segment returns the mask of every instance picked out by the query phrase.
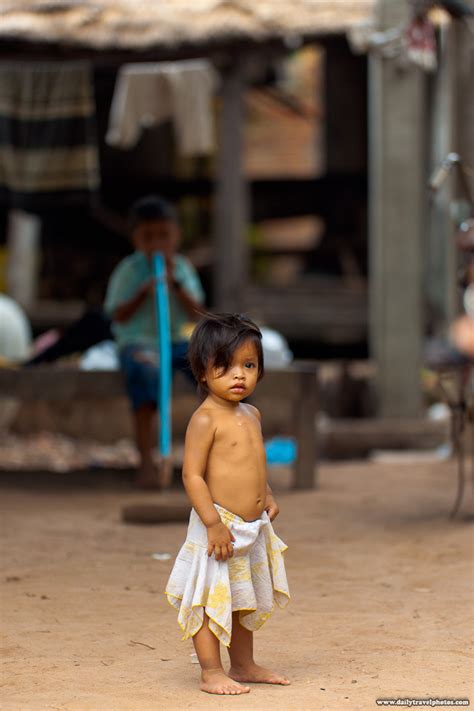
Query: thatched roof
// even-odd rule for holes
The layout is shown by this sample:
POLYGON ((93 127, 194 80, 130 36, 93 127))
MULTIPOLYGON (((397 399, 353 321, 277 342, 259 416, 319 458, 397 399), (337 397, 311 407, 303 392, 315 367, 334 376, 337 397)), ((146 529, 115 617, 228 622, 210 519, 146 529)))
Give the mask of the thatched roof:
POLYGON ((189 46, 202 47, 235 42, 261 42, 299 37, 308 38, 343 32, 351 25, 371 15, 376 0, 84 0, 0 0, 0 43, 10 45, 21 43, 75 47, 93 50, 114 50, 142 52, 155 49, 164 50, 189 46))

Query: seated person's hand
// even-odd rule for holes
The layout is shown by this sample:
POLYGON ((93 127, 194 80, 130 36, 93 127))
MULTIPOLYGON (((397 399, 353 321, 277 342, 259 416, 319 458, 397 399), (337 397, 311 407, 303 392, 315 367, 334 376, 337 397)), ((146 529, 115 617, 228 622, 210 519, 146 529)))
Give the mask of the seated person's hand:
POLYGON ((233 547, 232 543, 235 539, 230 530, 221 522, 219 522, 207 528, 208 542, 208 556, 211 556, 214 551, 216 561, 217 560, 221 560, 225 561, 229 558, 233 556, 233 547))

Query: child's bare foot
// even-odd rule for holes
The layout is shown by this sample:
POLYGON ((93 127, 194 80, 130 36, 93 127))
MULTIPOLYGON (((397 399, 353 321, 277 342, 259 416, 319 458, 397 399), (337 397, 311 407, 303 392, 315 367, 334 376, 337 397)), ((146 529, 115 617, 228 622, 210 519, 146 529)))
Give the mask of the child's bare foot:
POLYGON ((222 695, 237 695, 247 693, 249 693, 250 688, 234 681, 221 670, 217 669, 215 670, 202 670, 200 689, 208 693, 222 695))
POLYGON ((231 667, 229 671, 229 677, 239 682, 264 683, 271 684, 290 685, 290 681, 282 675, 260 666, 254 663, 251 663, 243 667, 231 667))

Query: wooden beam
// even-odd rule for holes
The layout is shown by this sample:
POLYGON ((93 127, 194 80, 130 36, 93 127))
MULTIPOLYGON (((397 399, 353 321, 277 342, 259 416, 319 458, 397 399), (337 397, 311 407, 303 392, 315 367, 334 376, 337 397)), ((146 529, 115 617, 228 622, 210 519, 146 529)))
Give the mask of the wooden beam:
POLYGON ((450 434, 450 420, 431 420, 417 417, 418 418, 371 418, 349 419, 345 418, 323 419, 318 425, 317 432, 320 455, 327 459, 362 459, 367 457, 375 450, 385 451, 389 457, 391 452, 401 452, 406 449, 413 458, 413 451, 428 453, 432 456, 433 450, 449 442, 450 434))
MULTIPOLYGON (((154 62, 209 58, 218 65, 227 62, 229 57, 242 56, 257 52, 279 57, 287 55, 289 50, 287 39, 275 37, 264 40, 260 38, 226 38, 214 39, 210 37, 200 42, 172 43, 160 44, 146 48, 112 46, 96 47, 91 45, 74 43, 10 40, 0 37, 0 56, 2 61, 13 61, 17 60, 28 61, 89 61, 100 67, 118 67, 126 63, 154 62)), ((319 32, 304 33, 299 37, 302 46, 309 44, 331 42, 335 33, 319 32)))
MULTIPOLYGON (((378 366, 377 389, 380 416, 418 416, 422 406, 420 375, 422 359, 423 322, 422 293, 423 252, 426 179, 424 147, 426 142, 425 77, 422 70, 410 65, 402 68, 397 60, 372 53, 369 59, 369 116, 370 308, 370 333, 371 349, 378 366)), ((409 3, 378 0, 379 30, 397 27, 408 19, 409 3)))
POLYGON ((216 187, 214 209, 214 236, 215 256, 213 280, 214 284, 214 305, 217 310, 235 312, 242 309, 248 269, 247 263, 248 259, 246 237, 247 215, 248 209, 247 190, 243 175, 243 99, 244 75, 242 63, 236 59, 233 64, 222 73, 221 100, 218 151, 216 173, 216 187))
POLYGON ((293 488, 301 490, 317 488, 317 448, 316 425, 317 403, 317 372, 314 365, 299 363, 296 376, 297 380, 296 386, 297 390, 294 402, 294 423, 298 449, 293 482, 293 488))

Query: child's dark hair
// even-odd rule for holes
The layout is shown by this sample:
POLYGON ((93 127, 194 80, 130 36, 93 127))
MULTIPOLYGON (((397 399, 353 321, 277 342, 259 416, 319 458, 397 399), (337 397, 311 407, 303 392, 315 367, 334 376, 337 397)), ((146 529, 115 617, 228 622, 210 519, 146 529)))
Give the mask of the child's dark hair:
POLYGON ((175 207, 162 197, 155 195, 149 195, 140 198, 133 203, 129 211, 129 223, 132 230, 141 223, 153 220, 167 220, 177 222, 177 213, 175 207))
POLYGON ((210 366, 222 368, 224 372, 229 368, 234 353, 245 341, 249 340, 253 342, 256 348, 258 359, 258 381, 264 376, 264 362, 261 331, 251 319, 241 314, 206 314, 199 322, 193 332, 189 345, 188 358, 193 374, 197 381, 201 394, 207 393, 207 388, 203 380, 206 370, 210 366))

